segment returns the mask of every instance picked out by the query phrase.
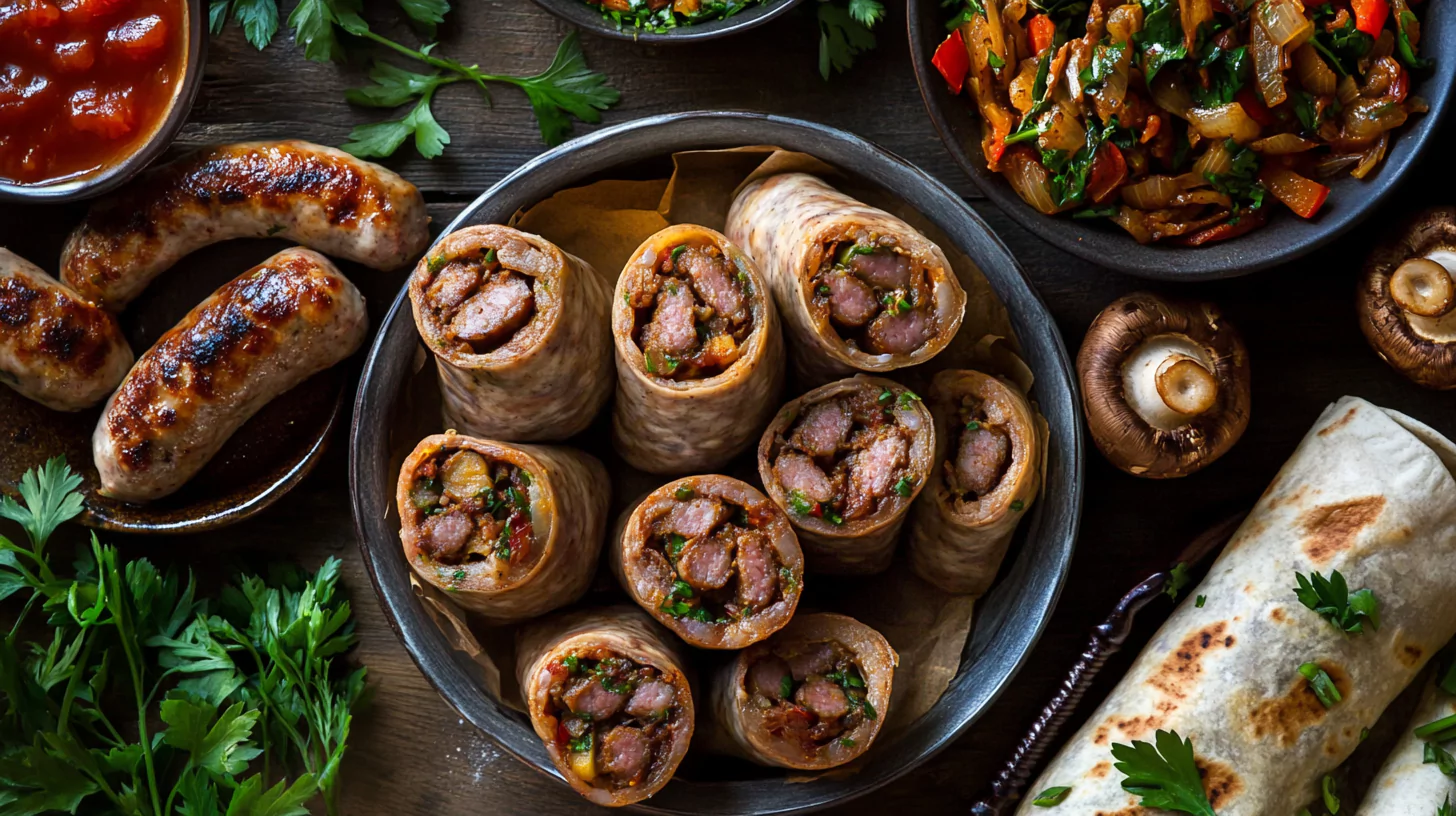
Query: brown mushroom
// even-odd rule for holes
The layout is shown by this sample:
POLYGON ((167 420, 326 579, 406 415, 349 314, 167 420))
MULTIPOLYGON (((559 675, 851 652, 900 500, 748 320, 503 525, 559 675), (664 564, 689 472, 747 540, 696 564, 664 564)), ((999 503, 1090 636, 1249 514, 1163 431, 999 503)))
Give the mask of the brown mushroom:
POLYGON ((1110 462, 1130 474, 1150 478, 1176 478, 1198 470, 1219 458, 1240 438, 1248 423, 1250 408, 1250 377, 1247 353, 1239 334, 1212 305, 1168 301, 1146 292, 1128 295, 1107 306, 1090 326, 1076 361, 1092 440, 1110 462))
POLYGON ((1421 386, 1434 389, 1456 389, 1456 255, 1456 207, 1446 206, 1423 211, 1374 251, 1367 262, 1358 292, 1357 305, 1363 332, 1378 355, 1399 372, 1421 386))

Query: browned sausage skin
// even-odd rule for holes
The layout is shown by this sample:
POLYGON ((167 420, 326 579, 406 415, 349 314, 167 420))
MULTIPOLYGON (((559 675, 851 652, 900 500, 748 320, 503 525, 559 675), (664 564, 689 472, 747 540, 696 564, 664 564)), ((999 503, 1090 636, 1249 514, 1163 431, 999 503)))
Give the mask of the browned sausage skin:
POLYGON ((849 762, 868 750, 887 715, 897 654, 879 633, 847 616, 823 613, 801 615, 772 638, 744 650, 715 676, 711 691, 711 709, 718 729, 730 737, 735 751, 757 763, 804 770, 828 769, 849 762))
POLYGON ((535 617, 576 600, 586 591, 594 574, 605 526, 611 483, 602 463, 585 453, 562 447, 509 444, 448 433, 429 436, 420 442, 401 467, 397 490, 403 552, 412 569, 425 581, 451 594, 452 601, 493 621, 510 622, 535 617))
POLYGON ((771 499, 787 512, 799 534, 811 572, 874 573, 889 567, 897 535, 910 505, 925 484, 936 441, 931 417, 917 395, 893 381, 861 376, 825 385, 788 404, 770 424, 759 445, 759 471, 771 499))
POLYGON ((428 217, 420 191, 397 174, 336 149, 299 141, 245 143, 210 147, 150 171, 117 194, 96 204, 69 238, 62 252, 61 277, 87 299, 114 311, 121 308, 181 257, 206 245, 231 238, 279 236, 328 254, 386 271, 405 266, 428 244, 428 217))
POLYGON ((678 479, 650 493, 626 518, 611 554, 612 566, 624 588, 640 606, 690 644, 699 648, 738 649, 767 637, 787 623, 796 609, 803 585, 803 557, 795 535, 783 512, 752 486, 727 476, 705 475, 678 479))
POLYGON ((26 397, 57 411, 77 411, 94 405, 111 394, 133 364, 133 354, 113 316, 88 302, 34 265, 6 249, 0 247, 0 380, 26 397))
POLYGON ((687 749, 695 727, 694 702, 681 657, 663 630, 635 608, 611 607, 580 612, 540 622, 524 628, 517 646, 519 678, 534 729, 566 781, 589 801, 604 806, 622 806, 642 801, 659 791, 671 778, 687 749))
POLYGON ((362 294, 324 257, 307 249, 282 251, 217 290, 157 341, 138 361, 107 404, 93 436, 93 452, 104 496, 136 502, 153 500, 173 493, 205 465, 235 430, 273 398, 352 354, 366 337, 368 326, 362 294))

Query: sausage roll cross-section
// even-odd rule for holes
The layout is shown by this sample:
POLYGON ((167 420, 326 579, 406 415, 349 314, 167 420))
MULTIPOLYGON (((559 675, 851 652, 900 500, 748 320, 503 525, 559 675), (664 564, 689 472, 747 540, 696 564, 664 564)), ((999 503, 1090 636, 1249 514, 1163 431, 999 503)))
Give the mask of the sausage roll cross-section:
POLYGON ((91 304, 33 264, 6 249, 0 247, 0 380, 31 400, 57 411, 78 411, 96 404, 111 394, 133 364, 134 357, 113 315, 91 304))
POLYGON ((782 331, 767 286, 753 262, 724 236, 703 226, 677 225, 658 232, 642 243, 618 279, 612 319, 618 371, 617 397, 613 418, 613 444, 631 465, 657 474, 716 469, 750 446, 778 402, 784 372, 782 331))
POLYGON ((769 495, 788 514, 799 535, 810 572, 873 574, 888 568, 909 507, 926 483, 935 451, 935 432, 931 415, 917 395, 895 382, 880 378, 859 376, 822 386, 787 404, 770 424, 760 441, 758 463, 760 475, 769 495))
POLYGON ((493 621, 510 622, 528 619, 575 601, 587 590, 595 571, 605 526, 611 483, 603 465, 592 456, 566 447, 511 445, 448 433, 427 437, 418 444, 401 469, 397 490, 402 544, 407 561, 423 580, 449 593, 454 602, 493 621))
POLYGON ((715 675, 709 694, 714 728, 729 737, 734 751, 757 763, 803 770, 822 770, 842 765, 864 754, 877 736, 888 710, 898 655, 880 633, 849 617, 830 613, 802 614, 772 638, 742 651, 715 675))
POLYGON ((632 599, 693 647, 715 649, 739 649, 766 638, 786 624, 794 614, 803 586, 803 557, 795 534, 784 513, 761 493, 744 482, 717 474, 682 478, 650 493, 630 514, 610 555, 613 569, 632 599))
POLYGON ((90 301, 117 311, 137 296, 157 276, 193 250, 227 239, 277 237, 294 241, 326 254, 385 271, 403 267, 427 247, 429 218, 420 191, 394 172, 336 149, 300 141, 242 143, 209 147, 151 170, 118 193, 94 205, 62 249, 61 278, 90 301))
POLYGON ((618 606, 575 613, 535 623, 522 631, 517 648, 519 680, 533 727, 560 773, 573 789, 597 805, 626 806, 653 796, 670 780, 688 748, 695 726, 694 704, 682 657, 665 632, 637 609, 618 606))
POLYGON ((946 370, 935 376, 926 399, 935 421, 939 466, 931 471, 926 488, 913 507, 908 549, 915 574, 948 592, 981 595, 988 590, 999 569, 1017 525, 1035 499, 1041 480, 1042 451, 1035 412, 1020 389, 1010 382, 971 370, 946 370))
POLYGON ((232 434, 272 399, 350 356, 363 343, 369 327, 363 296, 325 257, 307 249, 291 249, 280 252, 223 286, 192 310, 139 359, 107 403, 93 435, 92 446, 103 495, 124 501, 145 503, 177 491, 213 457, 232 434))
POLYGON ((961 327, 967 298, 944 252, 903 220, 845 195, 817 177, 801 173, 787 173, 756 180, 740 191, 729 212, 727 234, 759 263, 768 278, 791 337, 795 372, 809 384, 822 383, 860 370, 881 373, 927 361, 943 350, 961 327))
POLYGON ((417 266, 408 287, 417 328, 438 362, 445 425, 473 435, 512 441, 559 441, 584 431, 611 394, 613 371, 608 323, 610 288, 591 266, 540 237, 497 224, 462 228, 442 239, 417 266))

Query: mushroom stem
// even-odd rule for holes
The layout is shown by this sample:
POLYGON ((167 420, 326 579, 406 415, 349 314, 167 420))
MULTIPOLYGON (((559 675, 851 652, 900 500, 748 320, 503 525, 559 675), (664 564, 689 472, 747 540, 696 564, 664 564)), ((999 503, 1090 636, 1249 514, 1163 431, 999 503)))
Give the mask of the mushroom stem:
POLYGON ((1211 372, 1194 358, 1181 355, 1170 355, 1158 368, 1155 378, 1157 392, 1169 409, 1185 416, 1197 416, 1211 409, 1217 402, 1218 385, 1211 372))
POLYGON ((1129 407, 1154 429, 1169 431, 1182 427, 1194 418, 1213 409, 1218 401, 1219 387, 1209 352, 1186 336, 1167 334, 1150 337, 1129 356, 1123 367, 1124 396, 1129 407))
POLYGON ((1400 308, 1408 313, 1424 317, 1438 317, 1449 313, 1456 304, 1456 285, 1446 267, 1431 258, 1421 257, 1408 260, 1401 264, 1391 276, 1389 284, 1391 297, 1400 308))

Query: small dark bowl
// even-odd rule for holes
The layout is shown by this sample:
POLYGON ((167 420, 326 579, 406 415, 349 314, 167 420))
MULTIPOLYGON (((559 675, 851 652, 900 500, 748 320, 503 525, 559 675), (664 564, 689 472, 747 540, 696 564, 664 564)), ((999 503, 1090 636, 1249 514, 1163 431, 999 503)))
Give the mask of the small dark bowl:
POLYGON ((171 105, 164 118, 136 151, 120 161, 87 176, 56 184, 13 184, 0 181, 0 201, 14 201, 34 203, 59 203, 95 197, 117 188, 147 167, 168 148, 187 119, 201 84, 205 66, 208 36, 207 22, 208 12, 204 0, 186 0, 184 5, 187 18, 186 30, 188 39, 181 82, 177 84, 171 105))
POLYGON ((1360 180, 1343 173, 1330 182, 1331 195, 1316 219, 1304 220, 1276 204, 1268 224, 1244 236, 1195 248, 1139 244, 1116 225, 1104 221, 1076 221, 1067 216, 1044 216, 1025 203, 1001 176, 988 170, 982 157, 980 119, 967 95, 952 95, 930 59, 945 36, 946 13, 939 0, 909 0, 908 27, 910 48, 916 76, 929 116, 951 155, 983 193, 1028 230, 1061 249, 1105 267, 1146 278, 1189 281, 1235 277, 1287 263, 1335 240, 1374 212, 1386 200, 1436 137, 1456 80, 1456 9, 1441 3, 1426 3, 1423 10, 1421 52, 1435 61, 1435 67, 1417 75, 1411 93, 1429 101, 1430 112, 1412 117, 1394 136, 1385 159, 1372 177, 1360 180))
POLYGON ((620 28, 600 11, 583 0, 535 0, 538 4, 551 13, 581 29, 597 35, 651 44, 696 42, 729 36, 756 27, 784 14, 803 0, 764 0, 725 19, 710 21, 676 28, 660 33, 624 26, 620 28))
MULTIPOLYGON (((673 151, 769 144, 811 154, 905 202, 932 221, 979 266, 1010 313, 1027 362, 1036 375, 1035 395, 1051 429, 1045 488, 1019 533, 1020 545, 1003 569, 998 585, 977 604, 975 620, 955 677, 934 707, 913 724, 883 735, 852 770, 793 779, 779 772, 750 771, 730 778, 703 778, 683 773, 639 809, 648 812, 699 816, 797 813, 841 803, 873 790, 912 770, 967 730, 1004 692, 1027 658, 1047 622, 1067 574, 1080 512, 1082 451, 1077 392, 1067 353, 1051 316, 1011 254, 974 211, 945 186, 903 160, 851 134, 809 122, 762 114, 696 112, 652 117, 597 131, 533 159, 483 194, 442 231, 442 235, 467 225, 507 221, 514 213, 560 191, 598 178, 633 177, 633 171, 659 172, 673 151)), ((547 775, 560 778, 525 716, 484 691, 479 666, 451 646, 413 591, 400 543, 395 487, 400 459, 417 442, 421 414, 413 388, 436 386, 427 365, 428 386, 415 386, 423 352, 406 293, 401 292, 381 327, 364 369, 356 399, 350 446, 350 488, 361 551, 383 609, 422 673, 460 715, 495 740, 503 749, 547 775)))

